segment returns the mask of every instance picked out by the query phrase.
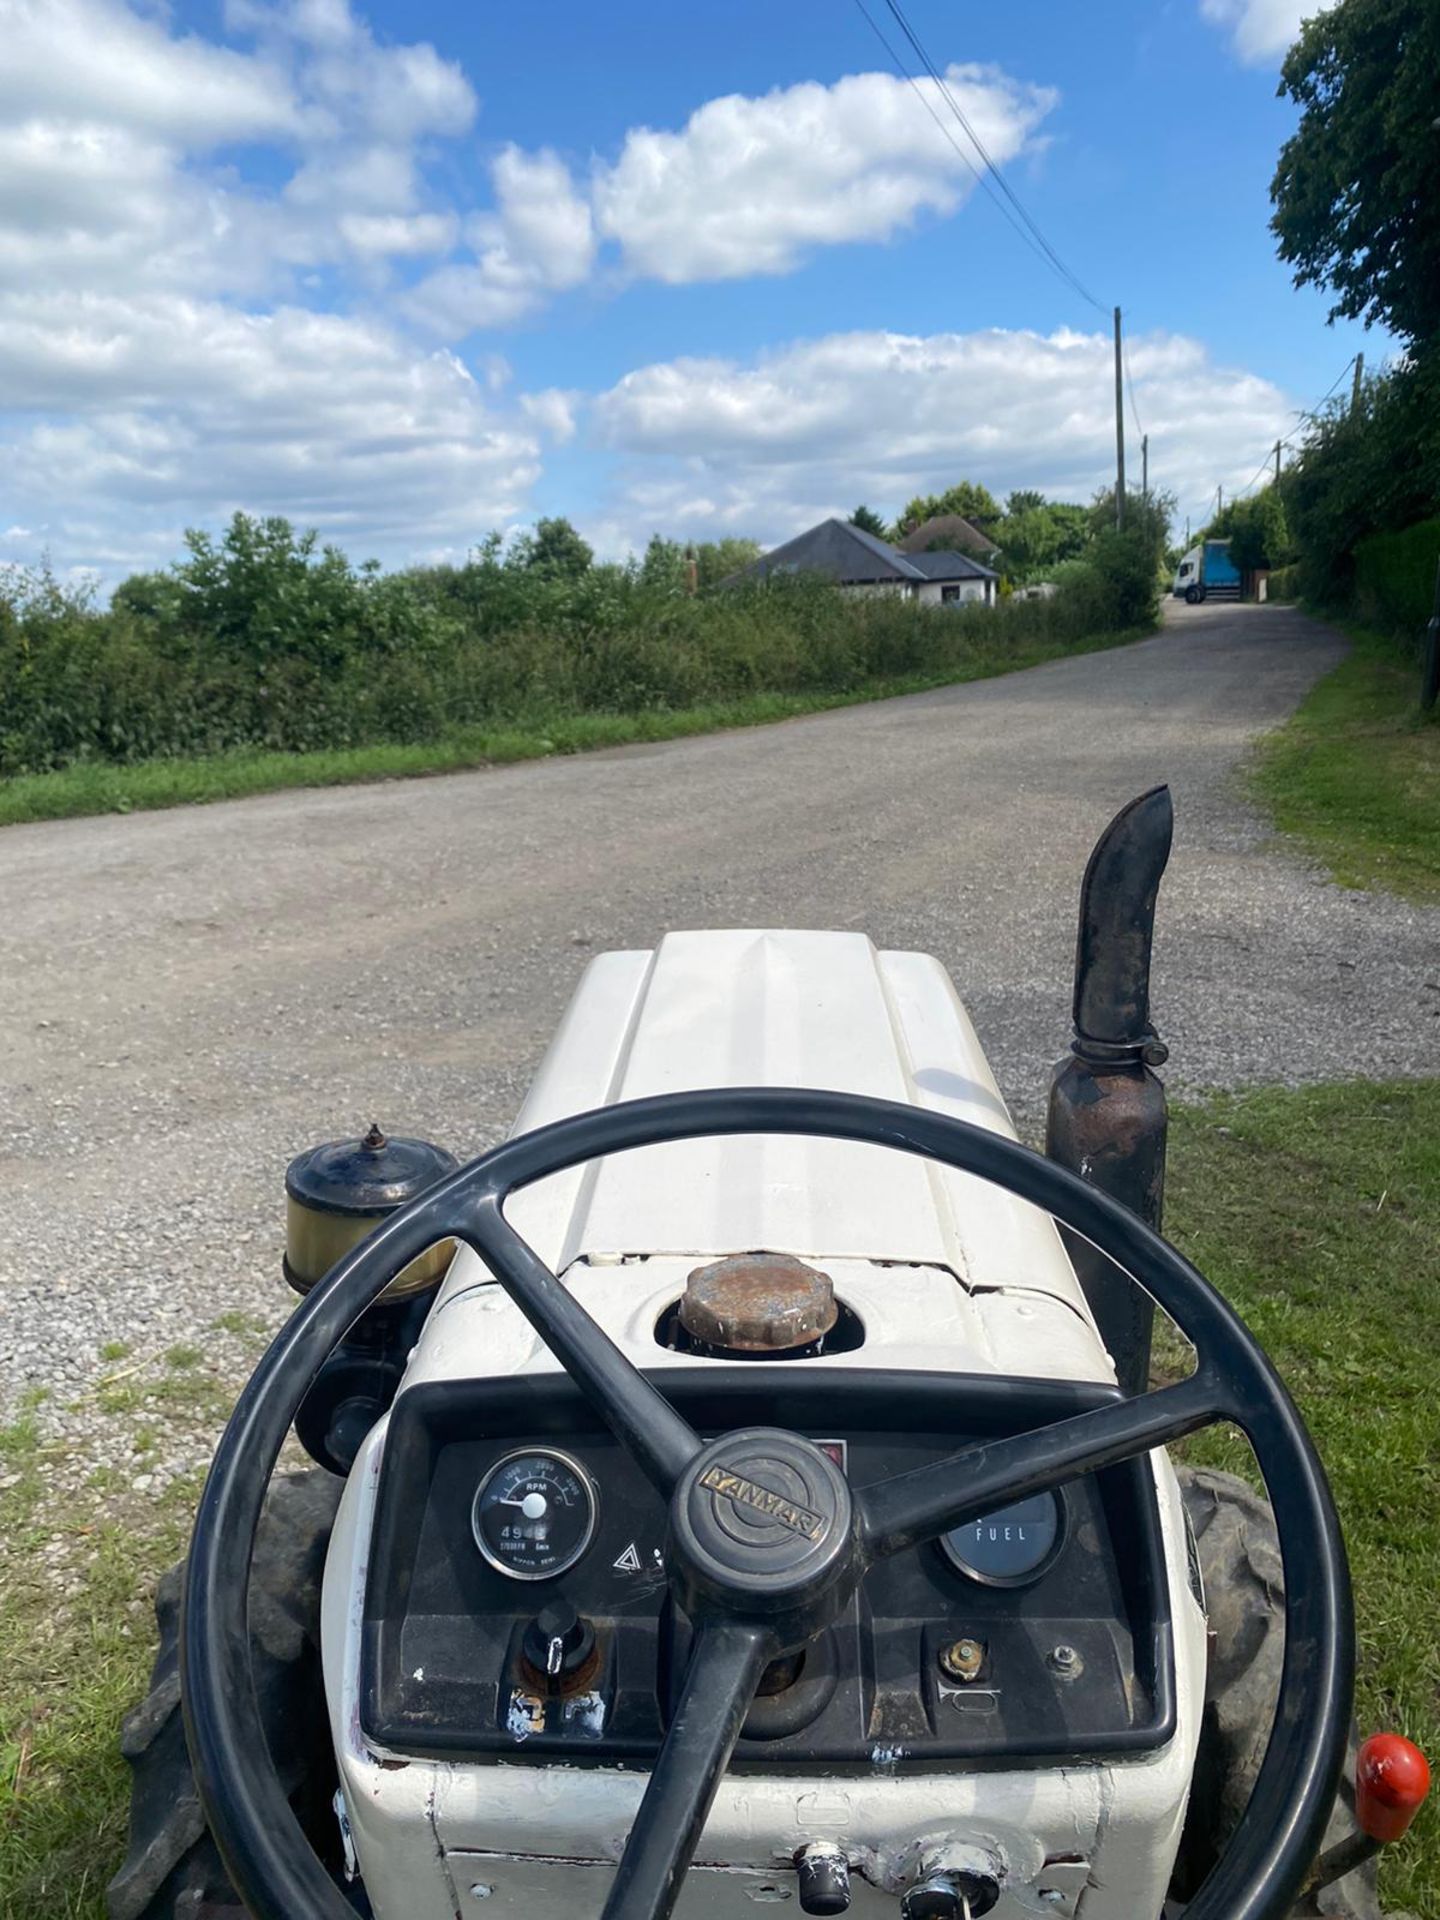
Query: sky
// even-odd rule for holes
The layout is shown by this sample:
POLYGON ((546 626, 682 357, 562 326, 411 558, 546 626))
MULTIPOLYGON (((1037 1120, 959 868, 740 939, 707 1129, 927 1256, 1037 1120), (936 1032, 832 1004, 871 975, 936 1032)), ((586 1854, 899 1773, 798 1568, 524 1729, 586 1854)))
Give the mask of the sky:
POLYGON ((640 549, 655 530, 686 541, 744 534, 768 546, 862 501, 891 519, 911 496, 963 479, 1085 500, 1114 477, 1111 306, 1124 308, 1128 358, 1127 463, 1138 480, 1141 429, 1149 435, 1151 483, 1177 496, 1176 528, 1247 485, 1362 348, 1374 367, 1388 342, 1327 318, 1324 295, 1295 289, 1268 233, 1268 181, 1296 114, 1275 83, 1304 0, 1018 0, 1006 9, 906 0, 904 15, 947 85, 929 79, 884 0, 740 0, 688 9, 646 0, 553 0, 544 9, 473 0, 0 0, 0 561, 114 579, 177 559, 185 527, 220 527, 236 509, 278 514, 385 565, 461 558, 489 532, 564 513, 605 557, 640 549), (1056 272, 978 162, 951 99, 1067 271, 1056 272))

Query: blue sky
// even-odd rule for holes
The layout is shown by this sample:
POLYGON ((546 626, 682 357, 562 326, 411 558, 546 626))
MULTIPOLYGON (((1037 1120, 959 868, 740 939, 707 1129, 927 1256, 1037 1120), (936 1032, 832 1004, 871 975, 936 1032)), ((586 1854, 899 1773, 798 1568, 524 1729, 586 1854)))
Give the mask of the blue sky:
MULTIPOLYGON (((488 529, 566 512, 606 554, 637 546, 656 528, 683 538, 748 533, 768 544, 862 498, 889 516, 910 496, 962 477, 1084 499, 1111 474, 1109 324, 1013 232, 926 108, 970 151, 935 83, 900 79, 855 0, 808 0, 684 10, 646 0, 527 9, 441 0, 231 0, 162 7, 129 0, 0 0, 0 559, 119 573, 173 559, 186 524, 216 525, 237 507, 284 514, 387 563, 460 555, 488 529)), ((1100 305, 1125 307, 1136 411, 1151 440, 1151 474, 1197 521, 1218 482, 1235 492, 1362 346, 1375 365, 1387 343, 1348 325, 1326 326, 1324 297, 1295 291, 1268 235, 1268 183, 1294 111, 1274 90, 1301 0, 1117 0, 1090 8, 1049 0, 990 10, 909 0, 908 18, 1025 206, 1100 305)), ((912 73, 920 68, 883 0, 865 3, 912 73)))

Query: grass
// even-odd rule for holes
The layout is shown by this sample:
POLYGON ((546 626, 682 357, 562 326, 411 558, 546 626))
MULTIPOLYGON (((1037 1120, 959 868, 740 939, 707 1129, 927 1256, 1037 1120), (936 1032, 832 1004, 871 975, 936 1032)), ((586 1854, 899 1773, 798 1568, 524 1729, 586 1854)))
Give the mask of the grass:
POLYGON ((1420 662, 1411 651, 1366 630, 1346 627, 1353 644, 1350 656, 1313 689, 1290 720, 1262 743, 1254 777, 1255 789, 1281 829, 1298 837, 1343 886, 1383 889, 1419 900, 1440 900, 1440 710, 1426 718, 1419 709, 1420 662))
MULTIPOLYGON (((1167 1221, 1172 1235, 1241 1309, 1293 1388, 1327 1463, 1345 1525, 1356 1585, 1360 1629, 1359 1714, 1364 1727, 1396 1726, 1440 1756, 1433 1607, 1440 1584, 1440 1508, 1431 1486, 1440 1452, 1440 1343, 1434 1338, 1434 1304, 1440 1284, 1440 1081, 1260 1091, 1175 1108, 1167 1221)), ((97 1405, 111 1407, 86 1480, 56 1490, 74 1446, 47 1438, 39 1405, 28 1403, 0 1434, 0 1911, 10 1920, 102 1920, 102 1888, 125 1849, 127 1785, 115 1742, 121 1714, 143 1691, 152 1654, 150 1599, 159 1572, 181 1553, 199 1474, 164 1482, 154 1465, 187 1434, 198 1458, 222 1420, 238 1374, 263 1345, 264 1330, 247 1315, 227 1314, 213 1330, 234 1342, 218 1360, 209 1341, 128 1359, 105 1376, 97 1405)), ((1440 1914, 1440 1818, 1433 1806, 1384 1866, 1386 1902, 1426 1916, 1440 1914)), ((1241 1470, 1248 1462, 1241 1442, 1217 1431, 1187 1443, 1192 1457, 1241 1470)))
MULTIPOLYGON (((1434 1612, 1440 1588, 1440 1504, 1434 1489, 1440 1454, 1440 1346, 1435 1337, 1436 1300, 1440 1297, 1440 1080, 1260 1091, 1177 1108, 1172 1127, 1166 1230, 1241 1312, 1289 1384, 1325 1461, 1344 1527, 1355 1586, 1359 1647, 1357 1716, 1364 1732, 1394 1727, 1440 1761, 1440 1702, 1434 1612)), ((1385 1906, 1440 1915, 1440 1809, 1432 1799, 1404 1843, 1386 1853, 1382 1875, 1385 1906)), ((1237 1471, 1254 1468, 1241 1438, 1214 1429, 1187 1443, 1187 1456, 1237 1471)))
POLYGON ((300 753, 241 750, 206 757, 151 760, 128 765, 91 760, 53 772, 0 779, 0 825, 208 803, 283 789, 413 778, 629 744, 657 742, 694 734, 756 726, 808 714, 997 676, 1058 658, 1113 647, 1145 637, 1141 630, 1066 642, 1018 641, 1003 654, 979 654, 942 672, 875 679, 841 692, 759 693, 689 708, 542 716, 503 727, 458 729, 437 741, 410 745, 383 744, 300 753))

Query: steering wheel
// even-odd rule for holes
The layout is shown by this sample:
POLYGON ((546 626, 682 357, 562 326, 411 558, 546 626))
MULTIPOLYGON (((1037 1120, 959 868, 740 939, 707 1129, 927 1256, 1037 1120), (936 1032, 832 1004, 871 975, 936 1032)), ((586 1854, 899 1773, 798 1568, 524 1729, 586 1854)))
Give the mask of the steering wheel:
POLYGON ((1285 1572, 1285 1649, 1281 1691, 1264 1761, 1245 1814, 1187 1912, 1187 1920, 1282 1920, 1315 1854, 1332 1805, 1350 1723, 1354 1627, 1345 1551, 1323 1468, 1283 1383, 1245 1325, 1194 1267, 1122 1205, 1011 1139, 937 1112, 843 1093, 764 1088, 671 1094, 584 1113, 512 1139, 468 1164, 394 1215, 341 1261, 296 1309, 245 1386, 218 1447, 200 1504, 188 1562, 181 1636, 181 1689, 188 1742, 204 1812, 237 1889, 256 1920, 354 1920, 354 1911, 309 1848, 271 1762, 250 1676, 247 1576, 267 1483, 300 1402, 329 1352, 396 1274, 428 1247, 452 1236, 471 1245, 670 1507, 665 1575, 694 1628, 690 1664, 604 1907, 604 1920, 668 1920, 764 1666, 837 1617, 870 1564, 1039 1491, 1164 1445, 1221 1419, 1237 1424, 1250 1439, 1273 1505, 1285 1572), (504 1218, 503 1203, 517 1189, 603 1155, 692 1138, 750 1133, 816 1136, 896 1148, 982 1178, 1047 1211, 1125 1269, 1172 1317, 1197 1350, 1197 1371, 1187 1380, 1013 1436, 972 1444, 943 1460, 858 1491, 810 1440, 774 1429, 750 1429, 704 1443, 504 1218), (764 1499, 767 1463, 806 1492, 769 1528, 725 1526, 726 1504, 764 1499))

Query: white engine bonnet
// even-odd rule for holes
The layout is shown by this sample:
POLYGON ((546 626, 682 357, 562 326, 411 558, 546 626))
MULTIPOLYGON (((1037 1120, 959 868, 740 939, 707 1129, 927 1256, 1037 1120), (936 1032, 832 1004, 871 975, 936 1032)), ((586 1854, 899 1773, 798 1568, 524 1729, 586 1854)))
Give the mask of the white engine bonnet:
MULTIPOLYGON (((938 1331, 949 1367, 1098 1380, 1115 1375, 1049 1216, 979 1180, 893 1150, 780 1135, 698 1140, 644 1149, 557 1176, 513 1197, 507 1215, 543 1258, 588 1297, 605 1283, 596 1270, 644 1260, 614 1282, 641 1316, 676 1296, 691 1265, 739 1251, 780 1250, 834 1268, 837 1261, 869 1269, 869 1295, 881 1273, 907 1269, 928 1275, 929 1304, 909 1297, 889 1319, 903 1341, 923 1343, 933 1364, 938 1331)), ((592 961, 534 1082, 514 1130, 522 1133, 573 1112, 644 1096, 706 1087, 813 1087, 872 1095, 941 1111, 1014 1137, 1014 1128, 968 1017, 944 969, 928 955, 879 951, 860 933, 741 931, 671 933, 656 951, 607 953, 592 961)), ((413 1378, 473 1371, 475 1350, 456 1319, 442 1311, 432 1317, 413 1378)), ((549 1363, 517 1315, 473 1325, 491 1372, 549 1363)), ((441 1292, 442 1309, 490 1278, 477 1255, 462 1249, 441 1292)), ((872 1344, 853 1358, 859 1364, 904 1364, 872 1344)))

